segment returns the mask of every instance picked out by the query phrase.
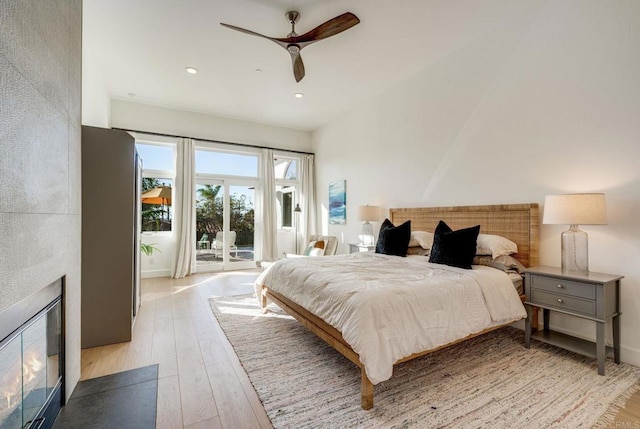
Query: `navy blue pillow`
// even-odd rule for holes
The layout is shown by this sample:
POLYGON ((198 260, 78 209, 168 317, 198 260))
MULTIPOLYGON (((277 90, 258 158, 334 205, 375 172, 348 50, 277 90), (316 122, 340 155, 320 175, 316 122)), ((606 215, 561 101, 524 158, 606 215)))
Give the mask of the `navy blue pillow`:
POLYGON ((401 225, 395 226, 387 219, 385 219, 381 226, 378 239, 376 246, 376 253, 400 256, 406 256, 409 242, 411 237, 411 221, 407 221, 401 225))
POLYGON ((465 269, 470 269, 476 252, 477 239, 480 229, 479 225, 472 227, 453 231, 442 219, 437 226, 434 233, 434 240, 430 255, 429 262, 437 263, 465 269))

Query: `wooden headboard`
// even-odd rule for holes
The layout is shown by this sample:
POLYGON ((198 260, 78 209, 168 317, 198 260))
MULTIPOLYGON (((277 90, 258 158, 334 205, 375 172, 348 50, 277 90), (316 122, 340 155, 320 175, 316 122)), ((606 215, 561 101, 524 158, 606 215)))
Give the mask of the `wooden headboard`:
POLYGON ((412 208, 393 208, 389 210, 390 219, 395 226, 411 219, 411 230, 416 231, 434 231, 439 221, 443 220, 454 230, 477 225, 481 226, 480 233, 500 235, 509 239, 516 243, 518 247, 518 253, 514 255, 521 263, 527 267, 538 265, 539 223, 539 209, 537 203, 524 204, 438 207, 412 208))

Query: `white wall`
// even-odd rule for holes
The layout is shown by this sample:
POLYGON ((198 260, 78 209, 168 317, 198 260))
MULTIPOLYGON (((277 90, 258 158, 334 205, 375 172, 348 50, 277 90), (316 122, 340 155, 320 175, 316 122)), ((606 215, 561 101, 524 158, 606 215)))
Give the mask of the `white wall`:
POLYGON ((105 128, 109 128, 110 120, 110 105, 111 101, 107 90, 101 77, 102 75, 100 71, 88 72, 87 68, 91 67, 91 63, 85 58, 86 54, 83 58, 82 100, 83 98, 82 109, 82 125, 105 128))
POLYGON ((162 277, 171 277, 171 271, 174 246, 173 232, 166 232, 143 232, 141 235, 141 243, 153 245, 155 249, 149 256, 141 252, 141 278, 162 277))
POLYGON ((100 31, 100 27, 92 24, 87 16, 83 7, 82 51, 82 125, 109 128, 110 120, 110 100, 109 93, 105 84, 101 67, 103 60, 106 60, 103 53, 100 49, 90 46, 88 41, 97 39, 91 33, 100 31))
POLYGON ((302 151, 309 151, 311 147, 311 136, 310 132, 266 125, 191 112, 177 110, 114 99, 111 103, 111 127, 153 132, 166 134, 236 143, 250 144, 269 147, 302 151))
MULTIPOLYGON (((622 285, 622 360, 640 365, 640 339, 635 332, 640 323, 640 179, 640 79, 640 29, 640 2, 633 0, 606 2, 581 0, 545 2, 544 7, 451 53, 401 84, 313 133, 323 232, 339 236, 345 242, 356 241, 362 225, 356 219, 356 205, 366 204, 397 207, 532 202, 543 203, 546 194, 581 192, 603 192, 607 194, 609 225, 582 227, 590 236, 590 270, 625 275, 622 285), (328 182, 347 179, 347 226, 327 225, 328 182)), ((567 227, 541 225, 540 261, 544 265, 560 266, 560 232, 567 227)), ((590 339, 596 335, 591 323, 552 314, 552 326, 590 339)))

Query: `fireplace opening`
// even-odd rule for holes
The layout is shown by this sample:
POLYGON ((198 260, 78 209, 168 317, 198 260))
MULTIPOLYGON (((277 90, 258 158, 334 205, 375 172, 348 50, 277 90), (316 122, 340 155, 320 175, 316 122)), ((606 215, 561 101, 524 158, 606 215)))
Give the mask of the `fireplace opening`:
POLYGON ((46 429, 51 427, 64 401, 64 334, 63 277, 44 288, 4 310, 0 314, 0 429, 46 429))

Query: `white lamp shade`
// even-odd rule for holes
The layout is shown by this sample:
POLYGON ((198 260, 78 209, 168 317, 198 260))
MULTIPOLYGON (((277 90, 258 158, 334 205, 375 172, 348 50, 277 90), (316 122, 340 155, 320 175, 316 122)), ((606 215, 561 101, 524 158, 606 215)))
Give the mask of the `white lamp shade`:
POLYGON ((377 221, 379 218, 379 207, 366 205, 367 206, 358 206, 358 220, 363 221, 377 221))
POLYGON ((589 193, 585 194, 550 195, 545 197, 543 224, 591 225, 603 225, 607 223, 606 204, 605 195, 601 193, 589 193))

